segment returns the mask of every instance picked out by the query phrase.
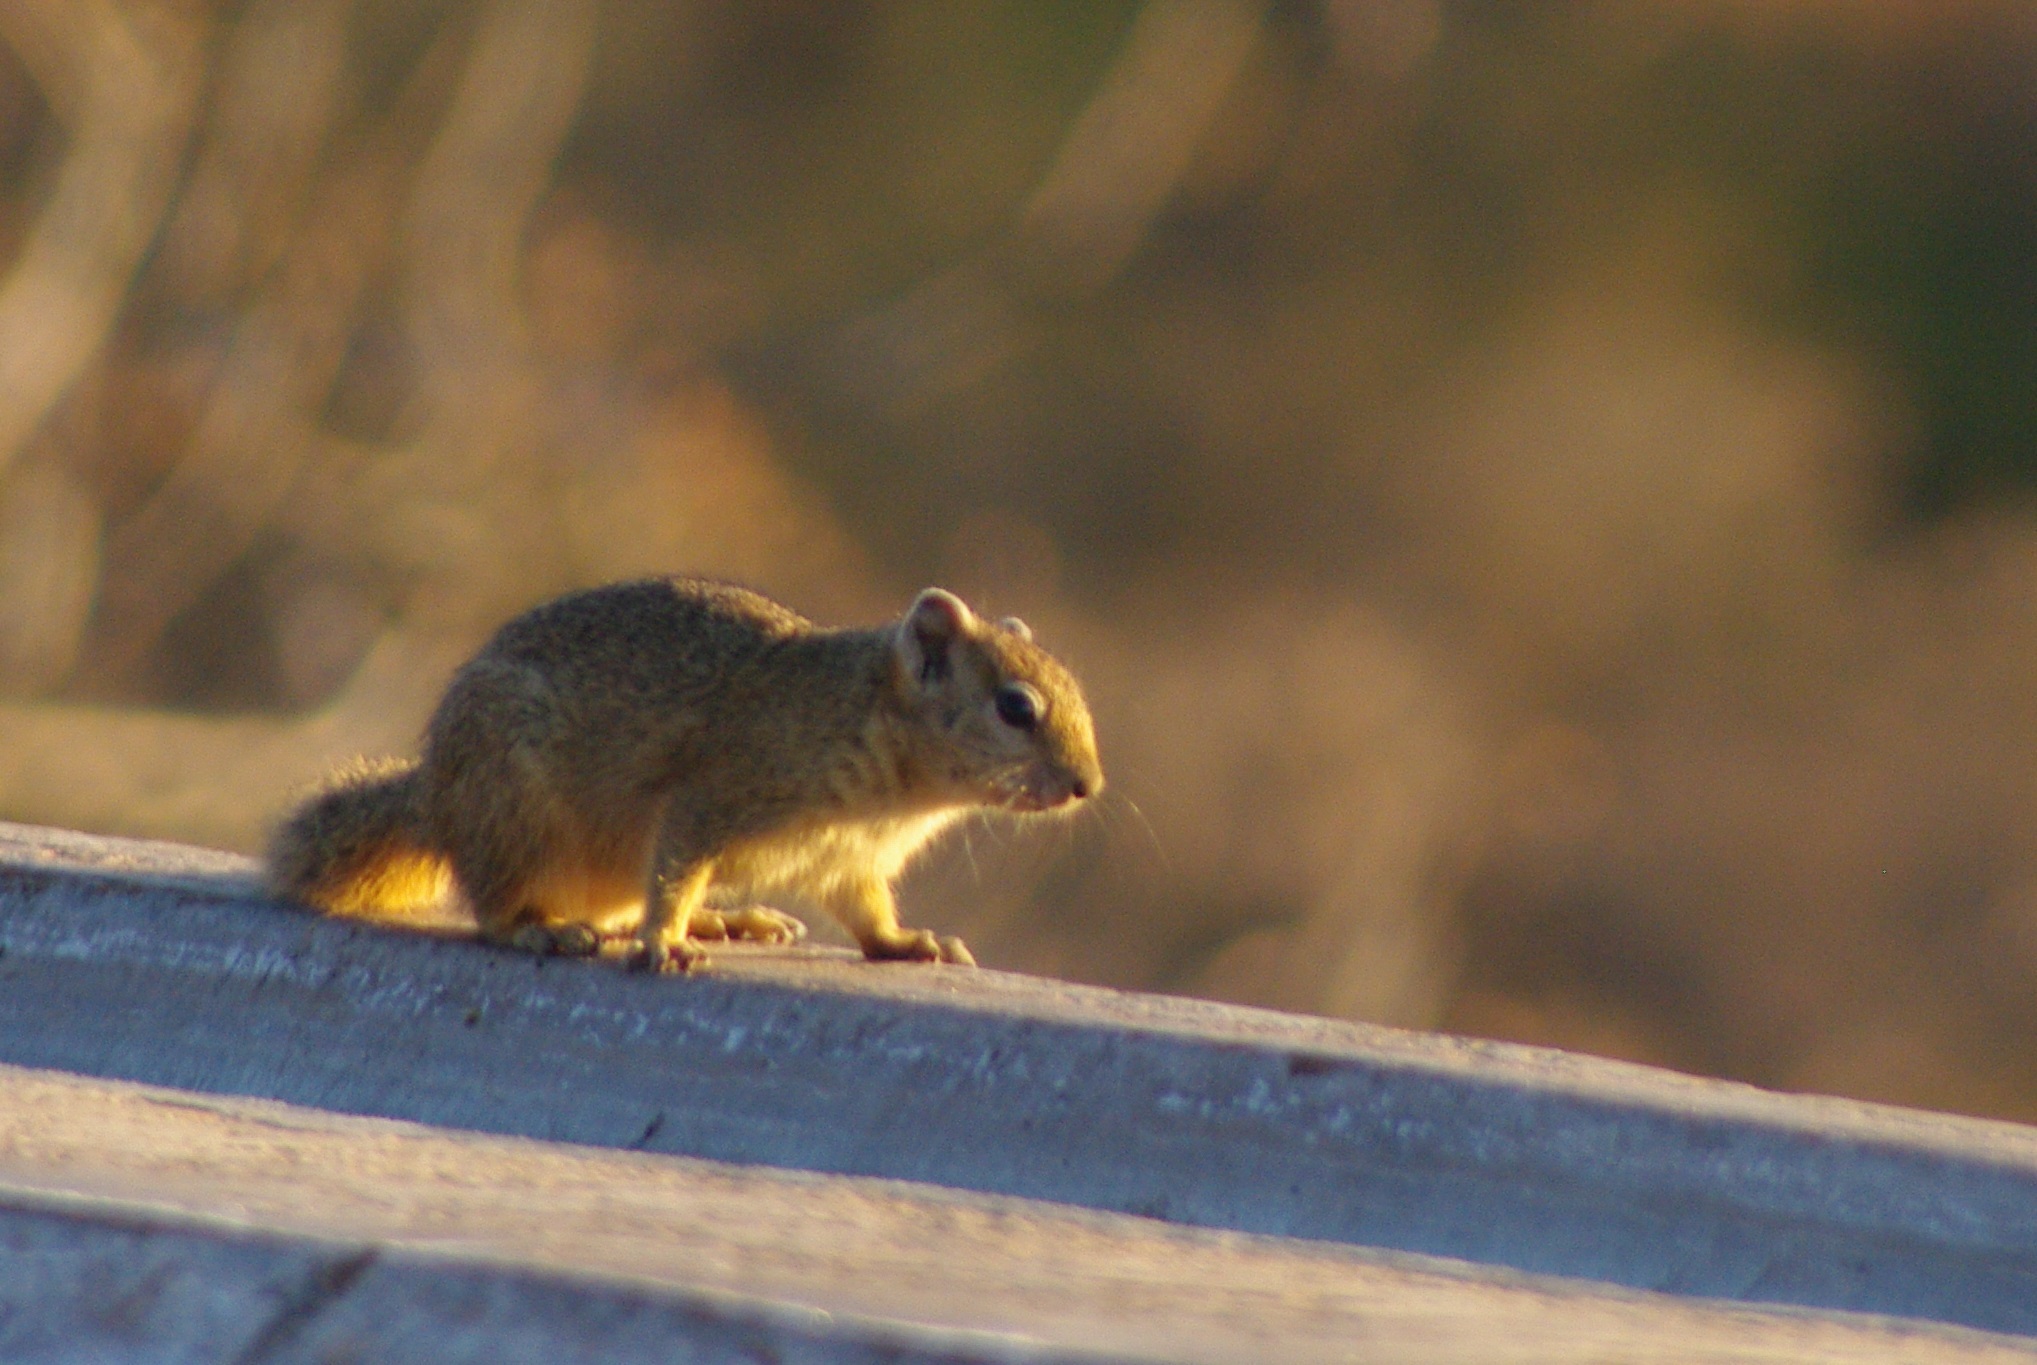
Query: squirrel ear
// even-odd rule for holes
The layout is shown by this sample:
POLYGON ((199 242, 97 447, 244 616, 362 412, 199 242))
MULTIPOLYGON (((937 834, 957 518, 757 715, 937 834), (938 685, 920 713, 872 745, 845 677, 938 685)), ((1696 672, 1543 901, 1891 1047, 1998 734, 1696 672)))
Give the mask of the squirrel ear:
POLYGON ((1023 640, 1030 642, 1033 638, 1030 628, 1022 619, 1015 616, 1008 616, 1001 619, 998 624, 1005 630, 1023 640))
POLYGON ((928 588, 920 593, 900 624, 896 648, 906 675, 924 682, 934 681, 948 676, 953 643, 969 634, 976 619, 968 606, 953 594, 938 588, 928 588))

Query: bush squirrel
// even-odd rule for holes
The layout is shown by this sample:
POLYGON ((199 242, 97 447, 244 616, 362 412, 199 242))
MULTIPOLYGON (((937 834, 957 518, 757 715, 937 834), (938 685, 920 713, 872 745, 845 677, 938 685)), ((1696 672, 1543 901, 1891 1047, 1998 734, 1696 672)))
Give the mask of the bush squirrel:
POLYGON ((827 908, 871 958, 974 963, 961 941, 899 926, 890 884, 911 857, 944 827, 977 808, 1029 813, 1067 809, 1104 788, 1089 710, 1076 679, 1014 618, 987 622, 947 591, 925 589, 899 621, 870 629, 825 630, 759 593, 687 577, 609 585, 565 596, 511 621, 455 676, 426 729, 421 760, 353 765, 297 809, 275 833, 267 866, 274 891, 334 914, 382 918, 437 901, 455 883, 489 940, 543 953, 587 955, 634 928, 633 964, 653 970, 689 969, 702 957, 696 939, 739 937, 785 942, 804 935, 799 921, 765 908, 717 910, 707 900, 792 890, 827 908))

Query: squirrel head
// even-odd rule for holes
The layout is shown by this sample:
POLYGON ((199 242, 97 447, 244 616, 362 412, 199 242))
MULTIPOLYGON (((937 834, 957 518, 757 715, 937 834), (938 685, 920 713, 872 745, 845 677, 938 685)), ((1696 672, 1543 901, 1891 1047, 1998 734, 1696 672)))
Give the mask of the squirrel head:
POLYGON ((985 622, 954 594, 938 588, 923 590, 894 629, 894 677, 910 709, 934 722, 947 773, 980 802, 1022 812, 1056 810, 1100 793, 1104 784, 1090 713, 1078 682, 1060 662, 1033 642, 1030 630, 1016 618, 985 622))

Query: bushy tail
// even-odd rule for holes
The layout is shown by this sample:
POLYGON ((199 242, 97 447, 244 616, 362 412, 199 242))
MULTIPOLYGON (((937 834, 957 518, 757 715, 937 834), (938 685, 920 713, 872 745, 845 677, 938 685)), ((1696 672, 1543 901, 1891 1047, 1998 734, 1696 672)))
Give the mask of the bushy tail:
POLYGON ((269 884, 277 894, 334 914, 384 920, 435 920, 441 916, 428 913, 443 902, 451 881, 448 863, 424 844, 417 765, 410 761, 357 762, 339 770, 279 827, 270 844, 267 865, 269 884))

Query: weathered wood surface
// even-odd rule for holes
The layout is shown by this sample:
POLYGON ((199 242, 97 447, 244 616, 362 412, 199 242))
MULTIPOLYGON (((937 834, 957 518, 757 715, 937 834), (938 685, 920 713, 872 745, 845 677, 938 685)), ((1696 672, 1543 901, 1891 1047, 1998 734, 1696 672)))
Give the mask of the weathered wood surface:
POLYGON ((0 1359, 391 1362, 725 1359, 1152 1360, 1270 1365, 1307 1362, 1848 1361, 2037 1362, 2037 1342, 1911 1322, 1720 1305, 1320 1243, 1175 1227, 1143 1219, 893 1181, 807 1174, 501 1138, 0 1067, 0 1359))
POLYGON ((2037 1132, 2017 1126, 1759 1091, 1569 1055, 1081 987, 999 973, 867 964, 828 952, 725 952, 706 975, 667 980, 320 920, 263 901, 243 860, 192 850, 0 825, 0 1061, 494 1133, 815 1171, 898 1178, 1224 1228, 1411 1251, 1691 1295, 1888 1313, 2037 1336, 2037 1132))

